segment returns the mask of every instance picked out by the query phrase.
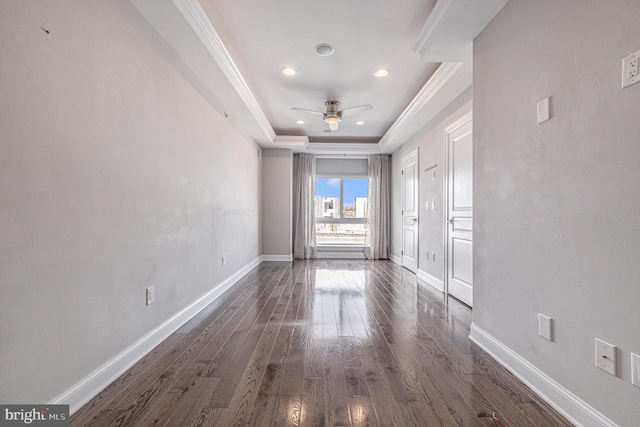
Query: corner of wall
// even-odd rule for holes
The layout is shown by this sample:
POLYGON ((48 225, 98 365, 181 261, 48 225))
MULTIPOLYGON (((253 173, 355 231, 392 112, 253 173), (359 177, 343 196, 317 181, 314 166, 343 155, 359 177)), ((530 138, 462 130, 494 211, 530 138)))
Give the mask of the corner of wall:
POLYGON ((258 257, 218 285, 210 291, 175 314, 149 333, 98 368, 69 389, 51 401, 50 404, 69 404, 71 415, 112 383, 185 323, 218 298, 241 278, 262 262, 262 257, 258 257))
POLYGON ((592 426, 617 427, 615 423, 546 374, 504 344, 476 325, 472 323, 471 328, 471 333, 469 338, 536 393, 540 397, 573 423, 577 425, 592 426))

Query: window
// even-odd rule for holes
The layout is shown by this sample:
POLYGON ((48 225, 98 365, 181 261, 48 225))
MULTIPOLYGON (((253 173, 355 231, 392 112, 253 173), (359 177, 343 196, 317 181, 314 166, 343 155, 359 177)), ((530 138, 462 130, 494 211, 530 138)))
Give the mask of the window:
POLYGON ((337 245, 352 245, 363 246, 365 238, 366 217, 368 188, 368 179, 360 177, 343 177, 317 177, 315 184, 315 199, 316 237, 318 246, 337 245))

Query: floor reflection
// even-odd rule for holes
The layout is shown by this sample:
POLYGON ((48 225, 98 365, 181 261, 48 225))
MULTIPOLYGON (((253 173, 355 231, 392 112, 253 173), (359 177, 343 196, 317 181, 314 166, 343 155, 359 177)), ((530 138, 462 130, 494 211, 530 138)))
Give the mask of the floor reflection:
POLYGON ((509 373, 468 339, 472 316, 469 308, 435 290, 419 283, 415 275, 391 262, 355 260, 297 260, 292 263, 263 263, 221 296, 219 302, 209 307, 136 365, 74 416, 71 425, 112 425, 116 420, 123 425, 312 425, 491 426, 495 422, 489 415, 498 414, 499 420, 510 426, 568 425, 509 373))
POLYGON ((335 269, 318 267, 314 269, 312 288, 313 299, 312 304, 314 308, 311 312, 310 324, 322 326, 324 344, 328 346, 335 345, 335 339, 339 337, 356 337, 360 342, 369 338, 366 331, 369 315, 365 301, 366 273, 365 269, 335 269))

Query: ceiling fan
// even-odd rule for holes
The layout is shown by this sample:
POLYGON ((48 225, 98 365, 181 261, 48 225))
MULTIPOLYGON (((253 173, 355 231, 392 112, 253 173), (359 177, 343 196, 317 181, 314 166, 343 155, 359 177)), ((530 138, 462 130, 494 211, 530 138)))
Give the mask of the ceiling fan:
POLYGON ((291 108, 294 110, 315 114, 319 114, 323 116, 323 121, 329 125, 330 132, 336 131, 343 116, 353 115, 359 113, 371 110, 373 108, 370 104, 346 108, 342 110, 339 110, 340 101, 325 101, 326 108, 326 112, 322 112, 318 111, 299 108, 291 108))

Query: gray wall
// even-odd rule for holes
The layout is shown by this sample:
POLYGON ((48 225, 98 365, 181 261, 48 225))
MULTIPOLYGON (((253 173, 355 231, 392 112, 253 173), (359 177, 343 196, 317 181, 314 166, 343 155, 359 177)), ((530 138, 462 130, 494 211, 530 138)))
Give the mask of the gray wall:
POLYGON ((259 256, 260 165, 255 144, 242 136, 193 89, 179 69, 183 67, 126 0, 31 1, 3 1, 0 23, 0 292, 0 403, 48 402, 259 256), (157 303, 145 307, 145 287, 155 284, 157 303), (221 255, 226 254, 226 267, 221 266, 221 255))
POLYGON ((543 1, 511 0, 474 43, 474 210, 475 216, 474 323, 621 426, 637 425, 640 418, 640 389, 631 385, 629 352, 640 353, 640 261, 640 196, 640 84, 621 90, 621 59, 640 48, 640 2, 584 0, 543 1), (594 367, 594 339, 598 337, 620 347, 620 372, 617 379, 594 367), (555 319, 555 342, 547 341, 537 336, 537 315, 540 311, 555 319), (552 95, 552 119, 540 125, 536 125, 536 101, 552 95))
POLYGON ((292 209, 293 173, 293 152, 289 149, 264 149, 263 153, 262 168, 262 187, 263 191, 262 206, 262 217, 263 229, 262 241, 263 255, 292 256, 292 209))
POLYGON ((440 280, 444 280, 444 256, 443 252, 444 242, 444 182, 443 177, 445 157, 445 129, 470 111, 472 107, 472 92, 469 88, 448 106, 407 142, 392 154, 392 189, 391 193, 392 207, 392 244, 391 251, 394 256, 401 257, 402 244, 401 167, 401 159, 417 147, 419 151, 419 166, 420 170, 419 193, 419 217, 418 221, 419 233, 419 249, 418 268, 440 280), (427 200, 436 200, 436 209, 427 211, 424 206, 427 200), (436 180, 432 179, 432 172, 424 173, 425 168, 437 164, 436 173, 436 180), (436 253, 436 262, 426 259, 426 250, 436 253))

